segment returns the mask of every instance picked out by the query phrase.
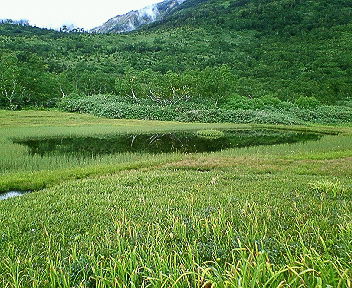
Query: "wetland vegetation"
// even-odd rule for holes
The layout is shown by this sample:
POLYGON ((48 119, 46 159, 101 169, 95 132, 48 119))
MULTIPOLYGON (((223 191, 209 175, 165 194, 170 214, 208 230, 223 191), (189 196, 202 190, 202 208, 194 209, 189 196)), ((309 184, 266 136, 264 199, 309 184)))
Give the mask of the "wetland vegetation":
POLYGON ((6 287, 211 287, 277 287, 281 285, 295 287, 351 287, 352 188, 351 183, 352 131, 350 126, 292 126, 184 123, 128 120, 112 120, 90 116, 56 112, 25 111, 19 112, 1 111, 1 174, 0 183, 1 191, 20 190, 34 190, 31 194, 0 201, 0 258, 0 283, 6 287), (247 131, 253 128, 286 131, 321 133, 321 140, 269 145, 226 149, 221 151, 198 153, 121 153, 90 158, 72 158, 64 154, 44 155, 29 155, 26 146, 13 143, 11 139, 24 139, 77 136, 137 133, 166 133, 172 131, 200 131, 201 137, 222 137, 216 130, 240 129, 247 131))
POLYGON ((187 0, 162 21, 128 34, 100 34, 59 32, 6 21, 0 25, 0 109, 0 128, 0 286, 7 288, 47 287, 74 288, 146 287, 169 288, 277 287, 352 288, 352 20, 351 0, 187 0), (31 191, 19 197, 12 197, 25 191, 31 191))

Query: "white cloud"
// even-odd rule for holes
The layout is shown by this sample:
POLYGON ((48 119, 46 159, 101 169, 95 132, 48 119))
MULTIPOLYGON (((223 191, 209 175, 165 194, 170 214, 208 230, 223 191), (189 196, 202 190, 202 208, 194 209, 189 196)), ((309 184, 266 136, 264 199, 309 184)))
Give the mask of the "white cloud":
POLYGON ((160 1, 162 0, 132 0, 128 1, 122 0, 98 0, 94 1, 80 0, 63 0, 59 1, 45 0, 0 0, 0 19, 11 19, 15 20, 24 19, 28 19, 31 25, 35 25, 41 27, 58 28, 65 24, 70 24, 87 29, 89 29, 102 24, 109 19, 119 14, 123 14, 131 10, 139 9, 160 1))
POLYGON ((144 16, 146 16, 154 20, 155 20, 158 15, 159 11, 155 5, 150 5, 146 7, 139 11, 139 15, 143 17, 144 16))

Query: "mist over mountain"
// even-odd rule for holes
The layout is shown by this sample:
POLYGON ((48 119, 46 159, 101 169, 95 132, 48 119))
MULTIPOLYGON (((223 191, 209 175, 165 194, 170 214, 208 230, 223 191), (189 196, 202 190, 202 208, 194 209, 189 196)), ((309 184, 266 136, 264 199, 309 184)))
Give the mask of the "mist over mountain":
POLYGON ((166 16, 170 14, 181 4, 187 0, 166 0, 159 3, 153 4, 138 10, 134 10, 127 13, 123 15, 119 15, 115 17, 110 19, 102 25, 98 27, 91 29, 90 33, 91 32, 96 33, 118 33, 129 32, 137 29, 144 25, 145 25, 161 20, 166 16))

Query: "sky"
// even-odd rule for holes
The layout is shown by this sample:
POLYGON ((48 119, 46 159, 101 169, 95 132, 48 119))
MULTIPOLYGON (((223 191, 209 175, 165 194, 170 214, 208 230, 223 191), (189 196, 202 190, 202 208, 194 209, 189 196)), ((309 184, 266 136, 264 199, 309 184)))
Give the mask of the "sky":
POLYGON ((154 3, 160 2, 163 0, 59 0, 0 0, 0 19, 10 19, 17 20, 24 19, 29 20, 30 25, 42 27, 58 29, 63 25, 73 25, 81 28, 90 29, 100 25, 116 15, 127 13, 131 10, 139 9, 154 3))

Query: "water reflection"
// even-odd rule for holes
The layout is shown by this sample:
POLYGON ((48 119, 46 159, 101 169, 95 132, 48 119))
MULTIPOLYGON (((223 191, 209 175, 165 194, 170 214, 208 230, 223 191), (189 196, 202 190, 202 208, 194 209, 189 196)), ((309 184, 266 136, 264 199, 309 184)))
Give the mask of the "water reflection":
POLYGON ((29 192, 13 191, 9 191, 11 192, 1 193, 0 194, 0 200, 5 200, 10 198, 17 197, 21 196, 29 192))
POLYGON ((322 136, 318 134, 292 131, 257 129, 253 130, 205 130, 189 132, 156 133, 152 134, 130 134, 88 137, 76 136, 78 137, 62 137, 52 138, 30 139, 15 141, 13 142, 27 146, 31 155, 40 155, 67 154, 80 156, 85 155, 94 156, 128 152, 149 153, 153 154, 160 153, 176 152, 187 153, 212 152, 237 147, 246 147, 260 145, 271 145, 285 143, 291 143, 312 140, 319 140, 322 136))

